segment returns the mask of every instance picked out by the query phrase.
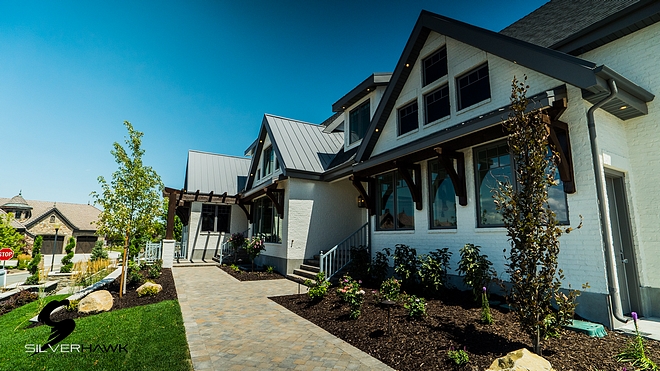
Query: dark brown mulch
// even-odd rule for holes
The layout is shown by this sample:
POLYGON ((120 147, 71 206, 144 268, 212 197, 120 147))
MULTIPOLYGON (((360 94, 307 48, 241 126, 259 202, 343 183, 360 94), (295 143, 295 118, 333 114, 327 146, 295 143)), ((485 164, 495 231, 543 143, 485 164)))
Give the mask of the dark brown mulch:
POLYGON ((36 300, 38 299, 38 294, 26 290, 22 290, 12 295, 11 296, 0 301, 0 315, 6 314, 12 310, 36 300))
MULTIPOLYGON (((469 365, 459 370, 483 370, 489 367, 493 360, 511 351, 525 347, 531 350, 531 340, 520 331, 514 314, 491 308, 495 322, 492 326, 480 323, 481 308, 473 301, 471 293, 452 291, 445 294, 443 300, 428 300, 427 317, 417 320, 409 320, 402 305, 397 305, 391 309, 392 336, 387 336, 387 309, 377 302, 376 296, 370 291, 366 293, 361 317, 356 320, 348 319, 349 309, 332 290, 320 303, 312 304, 306 295, 291 295, 271 298, 272 300, 398 370, 453 370, 452 365, 447 360, 447 351, 451 348, 468 350, 470 360, 469 365)), ((621 351, 630 337, 612 331, 604 338, 591 338, 584 334, 563 330, 561 339, 550 339, 544 342, 543 356, 548 359, 556 370, 592 371, 615 370, 619 371, 626 365, 617 362, 613 357, 621 351)), ((649 357, 657 363, 660 359, 660 342, 650 340, 646 343, 649 357)))
MULTIPOLYGON (((136 290, 141 284, 128 284, 126 292, 121 298, 119 296, 120 278, 116 279, 103 289, 109 290, 113 297, 113 306, 110 311, 138 306, 143 305, 152 304, 167 300, 177 300, 176 288, 172 274, 171 269, 167 268, 163 268, 160 277, 152 280, 162 286, 162 291, 154 296, 138 296, 136 290)), ((65 310, 61 310, 51 315, 51 318, 55 321, 59 321, 69 318, 75 319, 85 317, 94 314, 85 314, 77 312, 70 312, 65 310)), ((144 277, 147 277, 147 271, 142 272, 144 277)), ((39 322, 31 326, 37 326, 43 324, 39 322)))
POLYGON ((268 280, 283 279, 286 278, 277 272, 269 273, 262 271, 253 271, 255 272, 241 270, 235 271, 228 266, 224 265, 218 267, 240 281, 251 281, 268 280))

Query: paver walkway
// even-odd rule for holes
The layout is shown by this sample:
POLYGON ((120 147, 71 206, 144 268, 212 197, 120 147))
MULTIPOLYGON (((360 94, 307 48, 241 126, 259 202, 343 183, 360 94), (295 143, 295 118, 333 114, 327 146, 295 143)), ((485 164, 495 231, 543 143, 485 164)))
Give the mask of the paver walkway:
POLYGON ((173 272, 194 368, 196 371, 211 370, 355 370, 393 370, 385 364, 268 299, 266 297, 298 293, 298 284, 285 279, 279 280, 244 282, 238 281, 217 267, 174 267, 173 272))

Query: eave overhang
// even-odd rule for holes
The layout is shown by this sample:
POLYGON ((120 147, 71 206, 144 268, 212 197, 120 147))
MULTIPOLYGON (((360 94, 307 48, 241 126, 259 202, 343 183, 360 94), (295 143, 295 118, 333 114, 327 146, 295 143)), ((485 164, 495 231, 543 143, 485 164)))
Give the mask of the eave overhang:
POLYGON ((369 77, 332 105, 333 112, 341 112, 366 96, 371 92, 375 90, 376 87, 381 86, 386 86, 389 82, 392 76, 392 73, 374 73, 369 77))

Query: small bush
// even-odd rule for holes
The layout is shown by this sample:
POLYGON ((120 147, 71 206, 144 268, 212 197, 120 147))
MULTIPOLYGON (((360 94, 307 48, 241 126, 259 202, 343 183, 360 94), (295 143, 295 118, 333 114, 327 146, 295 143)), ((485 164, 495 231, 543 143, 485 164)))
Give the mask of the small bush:
POLYGON ((448 251, 448 247, 431 252, 427 255, 421 255, 418 259, 418 273, 421 283, 425 289, 437 292, 442 286, 446 286, 447 282, 447 274, 449 263, 452 253, 448 251))
POLYGON ((407 298, 406 304, 405 302, 404 307, 407 311, 409 317, 414 318, 418 318, 422 317, 426 315, 426 304, 425 300, 414 295, 412 295, 407 298))
POLYGON ((65 248, 66 254, 61 260, 62 265, 60 268, 60 273, 70 273, 73 267, 72 259, 74 255, 74 250, 76 243, 75 237, 70 237, 69 241, 65 248))
POLYGON ((78 309, 79 304, 79 300, 70 300, 68 306, 67 304, 66 310, 69 312, 76 312, 78 309))
POLYGON ((308 295, 312 301, 319 301, 323 299, 327 293, 330 283, 325 277, 325 272, 319 272, 315 277, 315 281, 307 280, 304 281, 304 284, 309 287, 308 295))
POLYGON ((387 277, 389 269, 389 258, 391 251, 388 247, 382 250, 375 253, 375 256, 370 266, 370 277, 373 283, 379 286, 387 277))
POLYGON ((157 287, 153 286, 146 286, 144 287, 143 287, 137 292, 139 297, 146 296, 155 296, 159 292, 157 287))
POLYGON ((638 318, 636 311, 631 313, 634 322, 636 334, 628 343, 624 351, 616 356, 617 361, 622 362, 630 362, 636 369, 643 370, 651 370, 655 371, 658 370, 658 366, 646 355, 646 351, 644 343, 644 340, 639 331, 637 322, 638 318))
POLYGON ((162 260, 159 259, 150 266, 149 266, 147 270, 149 279, 150 278, 155 279, 160 277, 162 272, 162 260))
POLYGON ((21 254, 17 256, 17 269, 26 269, 28 266, 29 261, 31 260, 31 256, 27 254, 21 254))
POLYGON ((274 273, 274 267, 269 265, 268 264, 265 268, 266 273, 270 274, 274 273))
POLYGON ((349 304, 350 310, 350 319, 356 319, 360 316, 362 304, 363 304, 365 291, 361 289, 360 285, 363 281, 356 281, 346 274, 339 282, 339 287, 336 292, 343 301, 349 304))
POLYGON ((396 301, 400 298, 401 284, 395 277, 391 277, 383 282, 380 287, 379 296, 381 301, 389 300, 392 301, 396 301))
POLYGON ((348 271, 355 277, 362 279, 369 279, 370 271, 371 260, 370 256, 369 251, 366 246, 350 246, 350 254, 351 260, 348 266, 348 271))
POLYGON ((411 288, 416 285, 416 281, 418 269, 418 262, 416 249, 404 244, 396 244, 393 258, 394 262, 394 270, 397 276, 401 279, 404 286, 411 288))
POLYGON ((231 264, 229 267, 231 270, 237 273, 239 273, 241 271, 239 267, 235 264, 231 264))
POLYGON ((468 353, 464 350, 458 349, 460 350, 454 350, 453 348, 447 351, 447 357, 454 365, 459 366, 463 366, 469 363, 469 357, 468 353))
POLYGON ((491 268, 492 264, 488 259, 488 256, 480 254, 480 246, 476 246, 473 244, 466 244, 460 251, 461 258, 457 270, 463 277, 463 282, 472 289, 476 300, 482 287, 488 287, 488 285, 496 274, 496 272, 491 268))
POLYGON ((103 241, 101 240, 97 240, 94 247, 92 250, 90 259, 91 261, 95 261, 101 259, 108 259, 108 253, 103 247, 103 241))

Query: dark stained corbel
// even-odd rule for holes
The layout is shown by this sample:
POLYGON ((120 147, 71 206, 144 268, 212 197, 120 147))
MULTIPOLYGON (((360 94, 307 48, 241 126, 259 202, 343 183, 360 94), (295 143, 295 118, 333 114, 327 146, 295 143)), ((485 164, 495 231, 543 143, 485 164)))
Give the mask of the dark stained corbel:
POLYGON ((252 212, 247 210, 246 206, 250 206, 251 210, 252 208, 252 203, 246 203, 239 201, 237 204, 243 211, 245 214, 250 224, 254 223, 253 216, 252 212))
POLYGON ((401 176, 408 186, 411 192, 412 199, 415 203, 417 211, 423 209, 422 199, 421 182, 421 169, 419 165, 405 165, 399 163, 397 167, 399 175, 401 176), (409 170, 413 170, 415 180, 417 180, 417 184, 411 176, 409 170))
POLYGON ((452 182, 456 194, 459 198, 459 203, 462 207, 467 205, 467 198, 464 155, 460 152, 447 152, 438 147, 434 149, 438 155, 439 160, 447 172, 452 182), (454 168, 453 159, 456 159, 456 169, 454 168))
POLYGON ((366 207, 369 211, 369 215, 374 215, 375 211, 375 207, 373 198, 369 194, 365 189, 362 184, 363 181, 369 183, 369 179, 360 179, 350 175, 349 179, 358 192, 362 197, 365 201, 366 207))
POLYGON ((557 169, 564 186, 564 192, 571 194, 576 192, 574 173, 568 126, 566 123, 554 119, 549 126, 549 134, 548 141, 553 150, 557 153, 556 162, 557 169))
POLYGON ((282 190, 266 188, 266 195, 273 203, 278 213, 278 216, 282 219, 284 215, 283 216, 284 211, 283 198, 279 200, 275 193, 280 194, 284 192, 284 190, 282 190))

